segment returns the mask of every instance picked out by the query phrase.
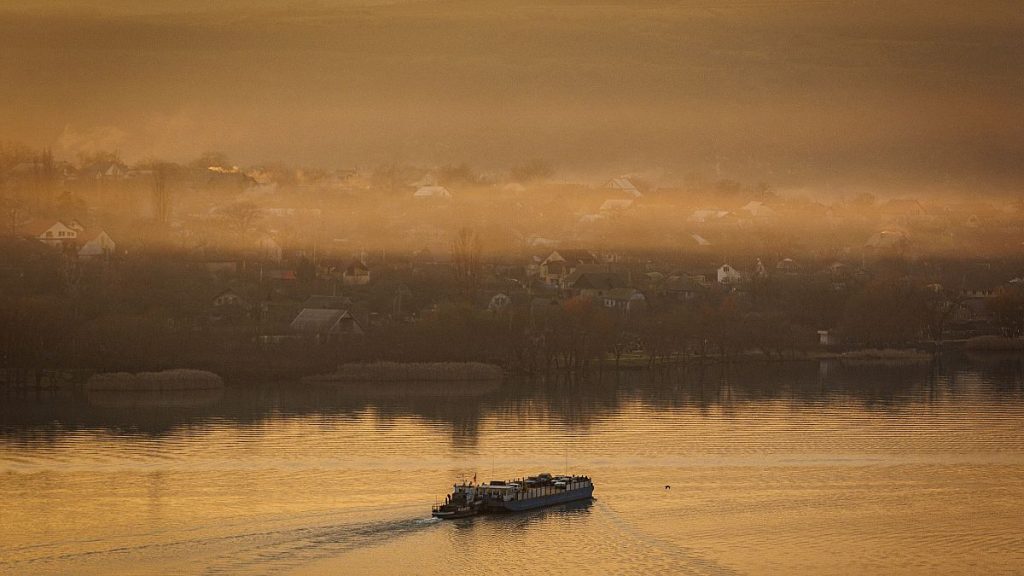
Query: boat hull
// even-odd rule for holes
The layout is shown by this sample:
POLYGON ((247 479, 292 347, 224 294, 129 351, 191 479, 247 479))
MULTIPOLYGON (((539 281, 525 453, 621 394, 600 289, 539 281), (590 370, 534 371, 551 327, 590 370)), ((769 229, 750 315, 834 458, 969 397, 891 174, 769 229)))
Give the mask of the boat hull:
POLYGON ((470 517, 478 514, 478 510, 470 509, 471 510, 449 511, 433 511, 432 516, 436 518, 445 519, 453 519, 470 517))
POLYGON ((553 494, 528 499, 497 502, 488 505, 488 511, 501 512, 515 512, 522 511, 575 501, 589 499, 593 497, 593 486, 571 490, 567 490, 553 494))

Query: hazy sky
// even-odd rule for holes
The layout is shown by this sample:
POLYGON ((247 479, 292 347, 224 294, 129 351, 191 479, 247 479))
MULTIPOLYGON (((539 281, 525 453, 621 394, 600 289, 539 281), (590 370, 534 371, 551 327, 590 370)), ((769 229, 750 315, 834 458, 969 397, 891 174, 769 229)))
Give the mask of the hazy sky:
POLYGON ((544 157, 565 171, 603 175, 640 169, 677 178, 693 173, 823 189, 877 188, 881 191, 982 189, 1021 193, 1024 173, 1024 16, 1019 0, 871 2, 816 0, 708 0, 669 2, 399 2, 323 1, 298 4, 276 0, 213 2, 116 1, 6 0, 0 10, 0 139, 52 146, 62 156, 87 148, 117 148, 130 160, 151 156, 183 161, 207 150, 222 150, 243 164, 271 160, 334 167, 366 166, 389 160, 438 163, 465 161, 494 171, 531 157, 544 157))

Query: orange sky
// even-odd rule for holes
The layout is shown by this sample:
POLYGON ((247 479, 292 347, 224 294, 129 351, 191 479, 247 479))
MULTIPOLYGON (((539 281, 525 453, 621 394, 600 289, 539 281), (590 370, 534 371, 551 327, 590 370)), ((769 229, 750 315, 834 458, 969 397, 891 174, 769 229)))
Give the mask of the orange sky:
POLYGON ((81 150, 118 148, 129 161, 151 156, 183 161, 207 150, 223 150, 242 164, 270 160, 338 167, 368 166, 387 161, 440 163, 464 161, 497 171, 529 157, 544 157, 566 172, 603 174, 642 169, 680 178, 688 174, 756 180, 793 187, 973 190, 1017 192, 1024 168, 1024 14, 1017 1, 987 0, 946 7, 930 2, 860 2, 820 0, 701 0, 689 2, 398 2, 320 1, 294 8, 282 1, 176 2, 173 9, 153 0, 80 2, 9 0, 0 12, 0 139, 53 146, 58 155, 72 157, 81 150))

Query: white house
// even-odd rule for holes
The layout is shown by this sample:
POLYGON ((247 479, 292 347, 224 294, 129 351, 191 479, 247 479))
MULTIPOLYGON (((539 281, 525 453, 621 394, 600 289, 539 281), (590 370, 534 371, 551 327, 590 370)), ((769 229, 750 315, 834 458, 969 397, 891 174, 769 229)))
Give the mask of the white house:
POLYGON ((425 200, 449 200, 453 197, 448 189, 443 186, 437 185, 420 186, 413 195, 414 199, 425 200))
POLYGON ((105 231, 96 229, 91 230, 87 229, 78 234, 76 240, 78 247, 78 256, 81 258, 92 258, 108 256, 115 250, 116 246, 114 242, 105 231))
POLYGON ((740 209, 741 211, 746 212, 749 217, 756 219, 771 219, 777 217, 777 212, 762 202, 754 200, 749 202, 740 209))
POLYGON ((70 242, 74 242, 78 236, 80 230, 61 221, 32 221, 22 227, 21 230, 24 235, 35 238, 42 242, 51 246, 57 247, 70 242))
POLYGON ((55 248, 68 247, 73 247, 79 257, 90 258, 108 255, 114 251, 116 247, 115 243, 107 233, 100 229, 87 229, 75 220, 67 221, 40 221, 32 221, 21 228, 21 233, 55 248))
POLYGON ((699 209, 692 212, 687 218, 687 222, 694 223, 698 223, 702 224, 720 221, 731 215, 731 212, 725 210, 711 209, 699 209))
POLYGON ((633 198, 641 198, 643 195, 635 185, 631 181, 628 177, 618 177, 612 179, 606 183, 604 187, 606 190, 610 190, 627 195, 633 198))
POLYGON ((546 284, 561 286, 566 279, 582 265, 598 264, 597 259, 590 251, 563 249, 554 251, 540 263, 540 277, 546 284))
POLYGON ((361 260, 356 259, 342 272, 343 285, 367 285, 370 281, 370 271, 366 264, 361 260))
POLYGON ((717 271, 717 282, 724 285, 731 285, 740 283, 742 280, 742 275, 739 271, 727 264, 723 264, 717 271))
POLYGON ((601 204, 599 210, 604 213, 625 211, 633 206, 633 199, 608 199, 601 204))

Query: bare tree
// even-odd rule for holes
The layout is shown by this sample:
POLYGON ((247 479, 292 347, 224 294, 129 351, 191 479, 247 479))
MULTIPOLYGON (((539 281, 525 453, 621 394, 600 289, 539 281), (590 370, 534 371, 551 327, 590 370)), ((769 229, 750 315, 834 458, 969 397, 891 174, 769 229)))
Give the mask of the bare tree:
POLYGON ((226 206, 220 210, 221 216, 225 218, 236 231, 243 234, 261 218, 261 208, 253 202, 249 201, 242 201, 226 206))
POLYGON ((479 234, 469 227, 463 227, 457 234, 452 244, 452 251, 456 277, 459 288, 465 300, 471 301, 480 283, 482 244, 479 234))
POLYGON ((156 163, 153 167, 153 173, 152 194, 155 220, 162 224, 166 224, 169 219, 171 211, 171 200, 167 185, 168 171, 168 167, 162 163, 156 163))

